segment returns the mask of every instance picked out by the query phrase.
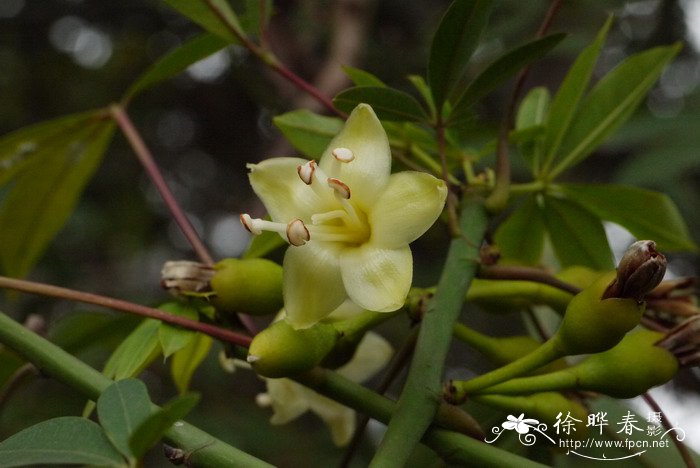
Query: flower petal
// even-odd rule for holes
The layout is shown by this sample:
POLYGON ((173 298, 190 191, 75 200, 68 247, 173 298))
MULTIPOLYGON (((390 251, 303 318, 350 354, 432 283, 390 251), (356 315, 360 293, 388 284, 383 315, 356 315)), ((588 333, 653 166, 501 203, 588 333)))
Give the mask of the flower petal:
POLYGON ((309 401, 310 410, 318 415, 325 423, 330 430, 333 441, 336 446, 343 446, 349 443, 355 430, 355 412, 351 409, 343 405, 316 393, 309 401))
POLYGON ((387 312, 396 310, 402 306, 411 286, 413 265, 411 251, 407 245, 402 248, 394 249, 384 249, 375 247, 371 244, 365 244, 360 247, 342 251, 340 262, 340 267, 343 283, 350 299, 358 305, 368 310, 380 312, 387 312))
POLYGON ((310 221, 311 215, 324 209, 327 204, 333 201, 329 194, 329 200, 321 200, 315 191, 304 183, 297 174, 297 167, 306 163, 306 159, 284 157, 267 159, 258 164, 249 164, 249 179, 253 189, 265 206, 273 221, 287 223, 295 218, 299 218, 306 222, 310 221))
POLYGON ((308 397, 307 390, 299 384, 289 379, 281 378, 283 379, 266 379, 267 391, 274 413, 270 420, 271 424, 278 425, 285 424, 299 416, 309 409, 308 397))
POLYGON ((342 304, 347 297, 340 272, 339 261, 339 253, 328 244, 313 241, 301 246, 293 246, 288 248, 283 261, 283 294, 287 319, 294 328, 308 328, 331 313, 335 309, 342 304))
POLYGON ((358 345, 354 355, 349 362, 337 370, 339 374, 353 381, 359 383, 368 379, 384 367, 389 361, 393 353, 393 349, 389 342, 375 332, 368 331, 358 345))
POLYGON ((369 222, 372 227, 371 242, 385 248, 395 248, 412 242, 424 233, 435 221, 442 211, 447 194, 447 188, 443 181, 425 173, 417 172, 402 172, 391 175, 386 189, 375 202, 369 213, 369 222))
POLYGON ((367 211, 372 205, 381 192, 388 180, 391 168, 391 154, 387 136, 379 120, 370 106, 366 104, 359 104, 352 112, 340 133, 333 139, 321 158, 318 166, 329 176, 340 180, 350 188, 353 200, 362 210, 367 211), (351 162, 343 163, 336 160, 332 153, 335 148, 346 148, 352 151, 354 158, 351 162))

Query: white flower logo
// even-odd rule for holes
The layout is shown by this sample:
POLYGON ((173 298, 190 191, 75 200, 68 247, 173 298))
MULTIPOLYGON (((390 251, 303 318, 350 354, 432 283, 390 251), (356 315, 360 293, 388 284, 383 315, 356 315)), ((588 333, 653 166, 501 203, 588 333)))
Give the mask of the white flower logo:
POLYGON ((537 419, 524 418, 524 413, 521 413, 517 418, 512 415, 507 415, 507 421, 502 423, 502 427, 507 430, 514 430, 520 434, 527 434, 531 428, 536 428, 539 423, 537 419))

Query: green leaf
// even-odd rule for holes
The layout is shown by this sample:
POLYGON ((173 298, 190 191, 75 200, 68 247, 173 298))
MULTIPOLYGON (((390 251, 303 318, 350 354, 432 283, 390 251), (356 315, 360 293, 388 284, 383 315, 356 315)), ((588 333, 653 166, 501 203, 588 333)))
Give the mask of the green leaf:
POLYGON ((437 108, 441 110, 444 103, 448 98, 465 73, 468 63, 478 44, 479 39, 486 26, 493 4, 493 0, 455 0, 444 15, 432 41, 428 64, 428 79, 437 108))
POLYGON ((106 364, 103 372, 106 376, 115 380, 119 380, 136 376, 156 358, 160 352, 159 341, 159 334, 160 322, 153 319, 145 319, 117 348, 108 360, 106 364))
POLYGON ((545 227, 542 213, 537 204, 537 199, 535 195, 531 195, 524 200, 497 229, 494 238, 495 244, 506 263, 516 263, 528 265, 537 265, 540 261, 544 243, 545 227))
POLYGON ((257 258, 262 257, 285 245, 288 245, 286 241, 280 237, 277 233, 269 231, 264 231, 259 235, 253 236, 252 240, 242 257, 245 258, 257 258))
POLYGON ((367 71, 357 68, 349 66, 343 66, 342 69, 346 75, 350 78, 353 83, 357 86, 387 87, 385 83, 373 74, 367 71))
POLYGON ((185 347, 174 354, 171 364, 171 374, 174 382, 180 394, 184 394, 188 390, 190 382, 195 371, 207 356, 214 341, 208 336, 200 333, 196 333, 196 337, 185 347))
MULTIPOLYGON (((195 331, 190 330, 175 326, 165 323, 161 323, 158 333, 160 345, 165 359, 190 344, 196 335, 195 331)), ((191 319, 192 320, 198 320, 198 311, 191 305, 186 303, 176 302, 171 302, 160 305, 158 308, 171 314, 191 319)))
POLYGON ((671 46, 659 47, 632 56, 626 60, 605 76, 589 94, 572 120, 573 123, 563 138, 558 162, 549 175, 553 179, 562 172, 584 159, 596 148, 631 115, 661 74, 666 66, 681 49, 681 44, 671 46))
POLYGON ((562 139, 571 123, 580 101, 588 86, 592 73, 613 20, 611 15, 600 30, 593 43, 586 47, 577 58, 564 79, 553 100, 547 125, 547 134, 545 138, 544 149, 545 158, 544 167, 548 168, 559 148, 562 139))
POLYGON ((109 346, 114 347, 128 335, 140 320, 130 314, 122 314, 118 315, 102 312, 80 311, 75 311, 62 317, 57 322, 53 323, 49 331, 51 341, 70 353, 74 354, 94 346, 109 346))
POLYGON ((13 180, 0 208, 0 225, 7 228, 0 230, 0 260, 6 274, 10 276, 24 276, 33 266, 73 211, 84 188, 101 161, 105 150, 112 137, 115 126, 111 120, 105 120, 96 113, 77 122, 68 128, 63 125, 42 127, 43 132, 37 135, 29 144, 34 144, 36 152, 31 159, 19 164, 23 167, 13 174, 13 180))
POLYGON ((240 22, 244 30, 250 35, 260 37, 268 25, 273 12, 273 0, 245 0, 245 11, 240 17, 240 22))
POLYGON ((109 467, 125 467, 126 463, 120 454, 111 444, 98 424, 92 421, 77 416, 68 416, 48 420, 25 429, 0 443, 0 464, 4 467, 50 464, 78 464, 109 467))
POLYGON ((518 132, 530 129, 542 129, 542 131, 538 130, 536 137, 528 141, 523 141, 519 143, 520 152, 527 163, 533 174, 537 174, 542 160, 543 146, 543 137, 546 130, 543 124, 547 118, 550 100, 550 95, 548 90, 543 87, 535 87, 525 97, 521 103, 517 113, 515 127, 518 132))
POLYGON ((245 35, 237 17, 226 0, 211 0, 211 2, 218 11, 219 15, 211 9, 204 0, 162 0, 172 8, 213 34, 222 38, 231 43, 239 42, 237 36, 244 37, 245 35))
POLYGON ((291 144, 304 155, 310 158, 320 158, 334 136, 339 132, 344 122, 340 118, 322 116, 305 109, 301 109, 286 113, 273 118, 273 122, 280 130, 291 144))
POLYGON ((656 241, 660 249, 671 251, 684 250, 697 251, 697 246, 691 238, 684 220, 674 202, 666 194, 640 188, 621 185, 563 184, 559 187, 569 199, 574 200, 584 206, 599 218, 617 223, 629 230, 637 239, 650 239, 656 241))
POLYGON ((174 423, 183 418, 195 407, 199 400, 199 395, 195 394, 188 394, 172 400, 150 416, 135 430, 130 439, 129 443, 132 451, 137 458, 141 458, 164 434, 174 423))
POLYGON ((402 91, 393 88, 370 86, 359 86, 344 90, 333 99, 333 103, 337 109, 350 113, 359 103, 366 103, 372 106, 380 120, 397 121, 423 121, 428 120, 428 116, 417 100, 412 96, 402 91))
POLYGON ((558 259, 563 267, 577 265, 586 266, 599 270, 608 270, 613 268, 613 258, 604 228, 599 218, 583 207, 568 200, 545 196, 542 208, 546 228, 558 259))
POLYGON ((431 117, 434 117, 436 114, 436 110, 434 102, 431 91, 428 85, 422 76, 418 75, 409 75, 408 79, 413 85, 420 94, 423 100, 430 112, 431 117))
POLYGON ((151 403, 146 386, 142 381, 135 379, 127 379, 113 383, 103 391, 97 401, 97 411, 100 423, 109 440, 123 455, 129 458, 134 458, 135 454, 130 450, 129 439, 134 432, 151 414, 151 403))
POLYGON ((147 69, 129 88, 124 96, 123 101, 128 101, 145 90, 184 71, 191 65, 205 58, 226 47, 230 42, 209 33, 205 33, 194 38, 186 42, 168 53, 147 69))
POLYGON ((470 83, 460 97, 455 100, 450 118, 459 118, 469 110, 473 104, 511 78, 523 68, 542 57, 559 43, 566 35, 560 33, 544 37, 524 44, 504 54, 493 62, 470 83))

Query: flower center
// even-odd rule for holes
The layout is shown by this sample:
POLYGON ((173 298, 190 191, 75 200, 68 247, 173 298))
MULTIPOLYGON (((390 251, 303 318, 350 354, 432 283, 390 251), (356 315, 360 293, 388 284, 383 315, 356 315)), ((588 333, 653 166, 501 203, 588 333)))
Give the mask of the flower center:
MULTIPOLYGON (((351 188, 339 179, 326 176, 313 159, 305 164, 297 167, 297 172, 301 180, 323 200, 333 197, 336 202, 333 210, 320 210, 310 216, 310 225, 299 218, 295 218, 286 224, 264 220, 259 218, 252 218, 247 214, 240 214, 240 220, 244 227, 254 235, 258 235, 265 231, 272 231, 286 236, 291 245, 300 246, 311 240, 322 242, 336 242, 353 245, 359 245, 367 241, 370 235, 370 228, 366 215, 351 202, 351 188)), ((349 148, 335 148, 332 152, 333 156, 339 163, 346 164, 350 163, 356 158, 349 148)))

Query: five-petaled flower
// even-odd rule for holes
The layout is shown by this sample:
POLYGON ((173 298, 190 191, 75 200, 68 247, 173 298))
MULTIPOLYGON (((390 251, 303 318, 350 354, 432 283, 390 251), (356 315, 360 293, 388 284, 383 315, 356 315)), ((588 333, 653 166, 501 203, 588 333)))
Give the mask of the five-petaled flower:
POLYGON ((267 209, 272 220, 254 219, 247 214, 241 214, 241 222, 254 235, 266 230, 277 232, 292 245, 285 254, 283 291, 287 320, 296 328, 308 327, 321 320, 348 298, 364 309, 380 312, 394 311, 403 305, 412 281, 412 255, 408 244, 423 234, 435 221, 442 210, 447 193, 444 182, 426 173, 406 171, 391 175, 391 154, 387 136, 372 108, 361 103, 353 111, 339 134, 335 137, 318 162, 295 158, 273 158, 249 166, 251 185, 267 209))
POLYGON ((524 413, 521 413, 517 418, 511 415, 507 415, 507 421, 502 423, 502 427, 507 430, 515 430, 520 434, 527 434, 531 428, 536 426, 539 422, 537 419, 524 418, 524 413))

